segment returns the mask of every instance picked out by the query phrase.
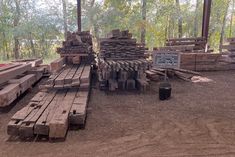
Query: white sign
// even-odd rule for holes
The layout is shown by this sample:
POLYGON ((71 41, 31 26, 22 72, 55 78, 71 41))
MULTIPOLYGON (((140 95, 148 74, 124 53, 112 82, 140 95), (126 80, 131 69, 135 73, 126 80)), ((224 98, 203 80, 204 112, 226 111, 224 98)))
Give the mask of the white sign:
POLYGON ((180 68, 180 53, 173 51, 157 51, 153 53, 153 67, 160 68, 180 68))

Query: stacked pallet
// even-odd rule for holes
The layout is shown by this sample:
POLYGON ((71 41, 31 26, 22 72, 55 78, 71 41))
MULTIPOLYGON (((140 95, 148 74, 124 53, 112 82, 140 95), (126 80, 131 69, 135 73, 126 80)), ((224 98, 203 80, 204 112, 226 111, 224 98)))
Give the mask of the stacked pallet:
POLYGON ((85 124, 86 114, 86 110, 88 99, 88 91, 80 91, 77 89, 62 89, 60 90, 52 90, 40 92, 34 96, 31 100, 29 104, 20 110, 13 116, 8 124, 7 133, 12 136, 18 136, 23 139, 26 138, 33 137, 36 135, 41 135, 49 137, 51 139, 64 139, 66 135, 67 131, 70 126, 82 126, 85 124))
POLYGON ((145 49, 143 45, 137 44, 137 40, 132 38, 132 35, 128 30, 124 31, 116 30, 112 30, 107 36, 107 38, 100 39, 100 52, 99 57, 103 59, 118 60, 138 59, 145 58, 145 49))
POLYGON ((154 48, 154 50, 161 50, 178 51, 184 53, 200 53, 207 52, 211 52, 214 50, 206 50, 206 39, 201 37, 196 37, 198 38, 185 38, 171 39, 167 39, 166 41, 166 45, 167 46, 163 47, 154 48))
POLYGON ((90 73, 91 69, 90 65, 80 64, 82 65, 68 65, 64 67, 58 72, 51 75, 45 85, 41 87, 50 88, 61 89, 79 87, 83 89, 88 89, 90 85, 90 73))
POLYGON ((131 90, 140 89, 141 91, 145 91, 148 86, 148 83, 146 78, 145 69, 146 71, 149 67, 149 62, 143 59, 139 59, 137 60, 123 60, 115 61, 111 60, 107 61, 104 60, 100 60, 99 65, 98 73, 100 85, 101 90, 102 89, 107 89, 107 87, 110 91, 114 91, 118 89, 123 90, 131 90))
POLYGON ((0 68, 0 107, 4 107, 8 106, 21 95, 27 90, 32 87, 32 85, 38 81, 42 77, 45 72, 47 72, 47 66, 41 66, 38 61, 38 60, 33 61, 32 59, 31 61, 26 63, 27 62, 20 61, 22 62, 15 62, 7 65, 0 68), (34 67, 31 66, 34 65, 34 67))
POLYGON ((67 35, 66 41, 63 42, 63 47, 57 49, 57 53, 59 53, 62 57, 69 56, 88 56, 92 51, 92 37, 90 33, 86 31, 87 32, 80 32, 82 33, 76 32, 72 32, 74 33, 68 32, 67 35))

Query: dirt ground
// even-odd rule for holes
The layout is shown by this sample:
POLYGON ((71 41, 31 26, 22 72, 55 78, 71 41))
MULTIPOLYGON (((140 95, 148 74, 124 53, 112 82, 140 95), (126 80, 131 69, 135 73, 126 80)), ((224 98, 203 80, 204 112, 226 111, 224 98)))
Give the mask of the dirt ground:
POLYGON ((30 142, 10 141, 6 131, 7 124, 13 114, 27 104, 32 96, 38 91, 37 87, 26 95, 8 112, 4 112, 0 114, 0 157, 86 157, 90 156, 105 157, 123 156, 138 157, 167 157, 216 156, 235 157, 235 70, 228 72, 219 72, 205 73, 204 75, 213 80, 212 82, 202 83, 193 83, 176 80, 172 81, 173 89, 172 97, 170 100, 161 102, 158 99, 158 83, 152 83, 150 91, 144 94, 132 93, 131 92, 111 94, 108 94, 93 88, 89 105, 90 109, 85 130, 73 131, 69 131, 65 142, 52 143, 48 142, 30 142))

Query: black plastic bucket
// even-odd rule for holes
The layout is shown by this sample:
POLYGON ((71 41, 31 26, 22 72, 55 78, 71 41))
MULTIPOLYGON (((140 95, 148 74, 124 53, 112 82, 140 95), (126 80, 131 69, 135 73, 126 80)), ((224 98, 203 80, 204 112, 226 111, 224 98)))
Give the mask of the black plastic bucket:
POLYGON ((159 99, 162 100, 166 100, 170 98, 171 97, 171 93, 172 87, 171 89, 171 84, 167 82, 163 82, 165 83, 160 83, 159 88, 159 99))

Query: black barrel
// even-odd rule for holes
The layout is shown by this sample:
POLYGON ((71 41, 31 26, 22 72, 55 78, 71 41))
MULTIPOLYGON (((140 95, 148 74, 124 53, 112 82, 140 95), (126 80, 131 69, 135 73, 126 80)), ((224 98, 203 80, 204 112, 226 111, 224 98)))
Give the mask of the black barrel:
POLYGON ((171 89, 172 91, 171 84, 168 82, 162 82, 164 83, 160 83, 159 88, 159 99, 162 100, 166 100, 170 98, 171 96, 171 89))

